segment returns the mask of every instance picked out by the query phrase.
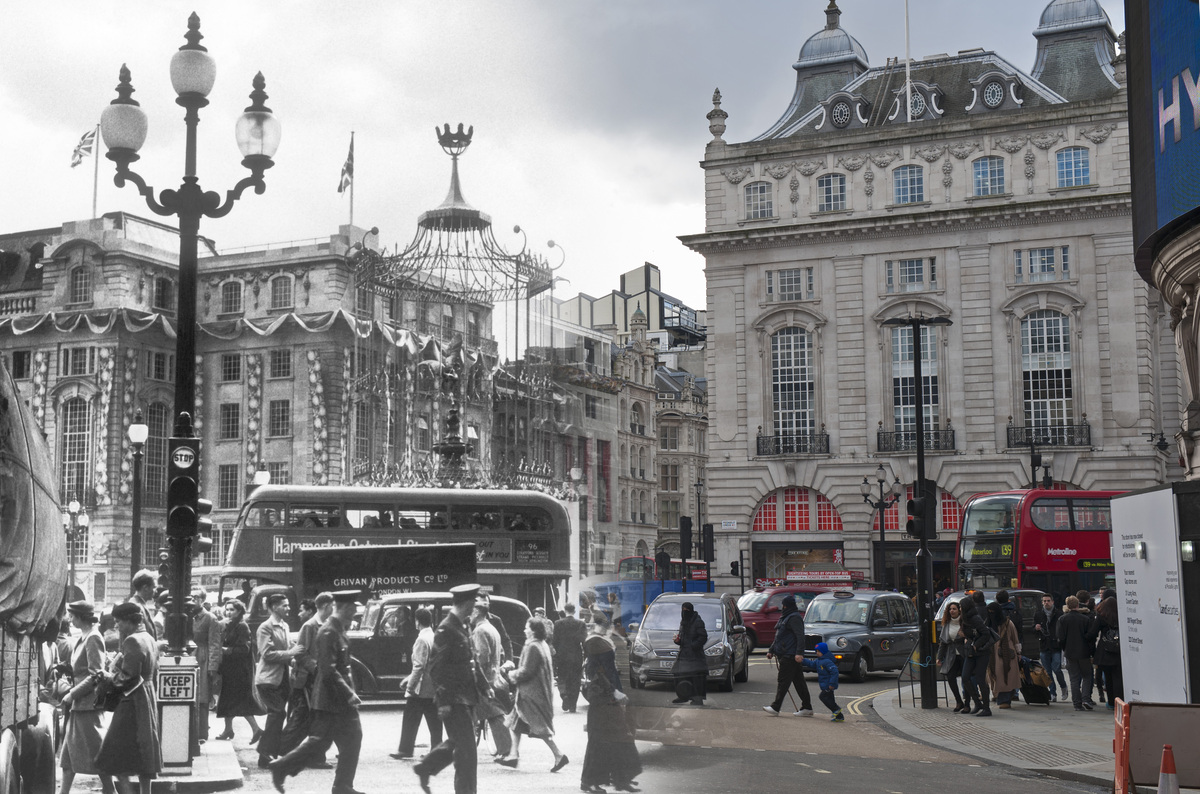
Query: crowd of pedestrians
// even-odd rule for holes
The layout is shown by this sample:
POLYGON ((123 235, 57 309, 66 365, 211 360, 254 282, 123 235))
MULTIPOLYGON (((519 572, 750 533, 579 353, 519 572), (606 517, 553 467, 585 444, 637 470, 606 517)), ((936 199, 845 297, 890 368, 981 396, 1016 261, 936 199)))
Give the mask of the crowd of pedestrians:
POLYGON ((954 712, 989 718, 993 701, 999 709, 1008 709, 1021 698, 1032 704, 1045 704, 1070 699, 1076 712, 1095 709, 1094 692, 1111 710, 1115 699, 1123 697, 1116 591, 1105 589, 1098 604, 1085 590, 1067 597, 1060 609, 1051 595, 1044 595, 1040 609, 1035 613, 1033 629, 1039 639, 1037 649, 1022 646, 1023 619, 1006 590, 997 591, 995 601, 989 604, 980 590, 946 606, 938 633, 937 667, 942 678, 947 681, 956 702, 954 712))

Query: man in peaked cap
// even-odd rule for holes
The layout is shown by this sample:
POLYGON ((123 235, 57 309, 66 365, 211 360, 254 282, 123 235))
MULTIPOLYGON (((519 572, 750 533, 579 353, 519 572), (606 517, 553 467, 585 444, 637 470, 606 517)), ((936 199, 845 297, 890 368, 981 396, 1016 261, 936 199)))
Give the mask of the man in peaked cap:
POLYGON ((337 744, 338 760, 331 794, 361 794, 353 786, 361 748, 362 730, 358 710, 361 701, 354 690, 350 667, 350 653, 346 630, 354 618, 361 592, 353 590, 333 592, 334 612, 317 633, 316 646, 317 668, 313 686, 311 707, 313 715, 308 737, 290 752, 270 763, 273 784, 278 791, 283 792, 286 778, 297 773, 312 761, 322 759, 330 743, 337 744))
POLYGON ((476 794, 477 763, 474 710, 481 691, 491 695, 490 683, 482 681, 475 663, 468 622, 480 589, 479 584, 468 584, 451 588, 452 607, 435 632, 428 668, 435 690, 435 699, 446 736, 445 740, 427 754, 412 770, 418 775, 422 790, 429 794, 429 779, 453 762, 455 769, 455 794, 476 794))

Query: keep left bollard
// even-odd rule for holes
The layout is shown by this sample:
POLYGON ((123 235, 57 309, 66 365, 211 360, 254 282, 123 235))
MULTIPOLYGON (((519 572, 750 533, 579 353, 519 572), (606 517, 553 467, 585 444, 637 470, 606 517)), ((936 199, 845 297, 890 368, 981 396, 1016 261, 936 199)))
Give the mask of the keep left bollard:
POLYGON ((157 681, 158 693, 160 740, 164 774, 190 774, 192 761, 193 712, 196 706, 196 694, 198 670, 195 658, 188 656, 173 657, 163 656, 159 661, 157 681))

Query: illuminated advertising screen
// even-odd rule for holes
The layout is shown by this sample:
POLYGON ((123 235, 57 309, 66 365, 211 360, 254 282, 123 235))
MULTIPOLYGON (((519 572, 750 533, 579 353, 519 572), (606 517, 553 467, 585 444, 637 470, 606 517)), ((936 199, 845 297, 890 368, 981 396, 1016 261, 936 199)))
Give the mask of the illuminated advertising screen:
POLYGON ((1134 239, 1139 273, 1148 278, 1155 247, 1172 235, 1178 228, 1197 220, 1192 216, 1200 205, 1200 43, 1200 8, 1196 0, 1126 0, 1126 29, 1128 62, 1132 183, 1134 206, 1134 239))

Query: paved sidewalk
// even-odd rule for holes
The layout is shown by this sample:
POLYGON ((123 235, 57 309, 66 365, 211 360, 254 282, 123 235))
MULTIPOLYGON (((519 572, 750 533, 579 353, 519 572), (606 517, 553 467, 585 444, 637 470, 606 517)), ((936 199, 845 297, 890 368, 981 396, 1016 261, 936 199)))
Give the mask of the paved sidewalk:
POLYGON ((153 792, 186 792, 190 794, 204 794, 241 788, 243 784, 243 771, 232 742, 211 739, 200 746, 200 754, 192 760, 191 774, 174 773, 169 767, 153 782, 153 792))
MULTIPOLYGON (((920 706, 919 687, 902 685, 899 697, 894 690, 871 701, 877 715, 892 728, 913 739, 986 761, 1015 767, 1053 777, 1112 787, 1115 769, 1113 751, 1114 713, 1101 704, 1092 712, 1076 712, 1070 702, 1059 702, 1044 706, 1032 706, 1020 701, 1005 711, 993 706, 990 719, 956 714, 942 701, 937 709, 924 710, 920 706)), ((1154 787, 1138 787, 1138 792, 1156 792, 1154 787)), ((1191 793, 1197 789, 1181 789, 1191 793)))

